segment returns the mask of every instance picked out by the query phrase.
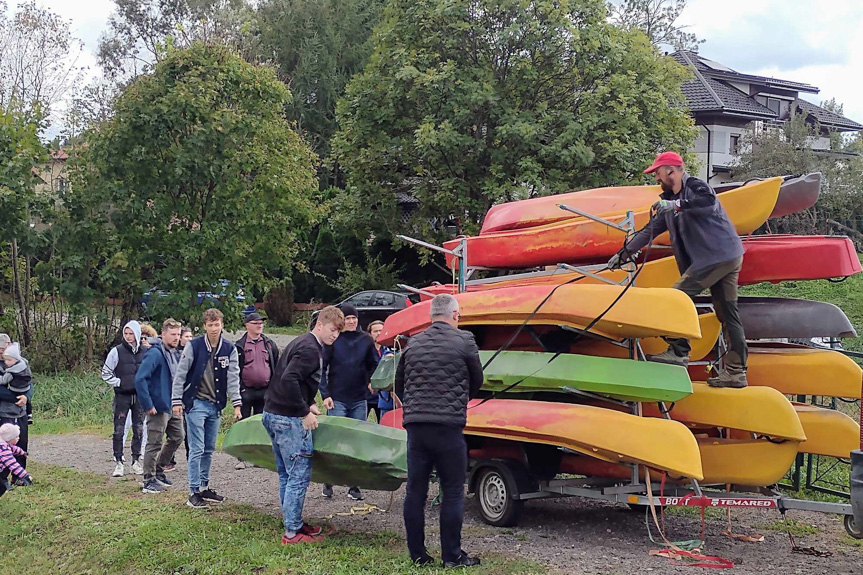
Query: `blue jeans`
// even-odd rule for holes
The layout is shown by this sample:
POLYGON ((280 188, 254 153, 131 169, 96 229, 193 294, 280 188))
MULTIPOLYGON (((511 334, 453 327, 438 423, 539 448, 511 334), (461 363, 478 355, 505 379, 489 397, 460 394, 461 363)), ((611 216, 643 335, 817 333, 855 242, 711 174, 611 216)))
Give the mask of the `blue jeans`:
POLYGON ((209 477, 211 464, 221 420, 221 414, 217 405, 206 400, 195 399, 192 408, 186 413, 186 421, 189 447, 188 470, 188 480, 190 493, 194 494, 207 489, 209 485, 209 477))
POLYGON ((347 403, 336 401, 334 399, 334 405, 333 409, 327 412, 327 416, 339 416, 364 421, 368 420, 368 411, 366 399, 362 399, 352 403, 347 403))
POLYGON ((271 439, 279 480, 280 501, 285 529, 289 535, 296 533, 303 526, 302 513, 307 489, 311 480, 313 443, 311 431, 304 430, 301 418, 276 415, 265 411, 262 417, 262 422, 271 439))

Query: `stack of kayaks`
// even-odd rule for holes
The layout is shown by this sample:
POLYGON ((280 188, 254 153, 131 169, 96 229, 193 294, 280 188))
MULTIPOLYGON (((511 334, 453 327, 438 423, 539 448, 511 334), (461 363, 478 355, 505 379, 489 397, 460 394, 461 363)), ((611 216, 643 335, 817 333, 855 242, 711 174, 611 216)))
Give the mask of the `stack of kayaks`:
MULTIPOLYGON (((697 300, 700 337, 692 339, 691 394, 659 404, 656 396, 670 393, 664 382, 677 382, 672 371, 659 380, 648 362, 631 360, 632 350, 618 344, 627 337, 638 337, 645 353, 660 353, 666 346, 659 333, 646 334, 648 324, 660 331, 681 330, 668 322, 666 307, 655 307, 655 314, 620 310, 612 321, 619 329, 597 324, 590 330, 606 338, 594 338, 565 327, 585 326, 566 318, 569 304, 583 308, 593 286, 618 289, 597 278, 554 267, 527 277, 503 276, 468 285, 466 293, 456 295, 462 306, 462 327, 473 332, 486 362, 500 347, 507 346, 486 368, 483 393, 494 396, 495 405, 524 398, 536 401, 585 405, 619 413, 622 408, 615 398, 641 402, 643 416, 658 418, 668 416, 688 429, 698 444, 704 481, 761 486, 775 483, 787 472, 799 451, 846 458, 859 436, 859 425, 839 412, 789 401, 788 395, 860 397, 862 371, 852 360, 836 351, 774 342, 790 338, 855 337, 854 328, 839 308, 826 303, 780 298, 740 298, 740 312, 751 346, 748 389, 713 389, 703 383, 714 359, 721 328, 707 298, 697 300), (534 312, 532 302, 521 309, 496 304, 513 301, 522 292, 544 286, 567 291, 559 306, 534 312), (519 326, 527 318, 529 326, 519 332, 519 326), (640 336, 634 336, 634 323, 638 323, 640 336), (645 390, 656 387, 653 397, 645 390)), ((630 211, 641 228, 660 190, 654 186, 589 190, 498 205, 489 210, 479 235, 444 244, 451 249, 466 243, 468 266, 514 270, 536 269, 563 263, 580 265, 603 262, 622 246, 623 233, 557 207, 561 203, 617 223, 630 211)), ((862 271, 853 243, 847 237, 767 235, 743 237, 745 252, 739 285, 848 277, 862 271)), ((720 187, 719 199, 741 235, 749 234, 771 219, 808 208, 817 200, 821 175, 811 174, 797 178, 774 178, 720 187)), ((681 276, 662 236, 655 241, 634 285, 633 306, 652 290, 664 294, 681 276)), ((560 461, 560 472, 631 478, 631 467, 583 452, 566 454, 560 461)), ((392 316, 385 325, 386 336, 411 335, 428 326, 427 309, 421 305, 392 316)), ((457 293, 454 284, 425 287, 424 300, 437 293, 457 293)), ((626 271, 599 271, 599 275, 618 283, 626 279, 626 271)), ((501 425, 523 425, 514 409, 501 425)), ((682 304, 673 314, 691 318, 691 310, 682 304)), ((504 437, 494 437, 494 450, 505 450, 504 437)), ((586 313, 606 308, 607 297, 586 313)), ((645 464, 661 471, 661 465, 648 460, 645 464)), ((574 428, 566 432, 580 437, 581 430, 574 428)), ((549 293, 537 292, 534 303, 549 293)), ((490 447, 480 441, 479 452, 490 447)))
MULTIPOLYGON (((452 284, 424 287, 424 300, 387 318, 380 341, 398 349, 430 325, 430 295, 452 292, 460 303, 460 328, 473 332, 485 367, 481 398, 470 403, 465 431, 471 456, 520 458, 549 477, 564 472, 624 480, 632 477, 633 464, 643 465, 674 480, 764 487, 778 481, 790 468, 799 452, 847 458, 859 438, 859 425, 840 412, 790 400, 788 396, 860 397, 863 372, 852 360, 836 351, 789 344, 787 338, 854 337, 854 328, 839 308, 825 303, 779 298, 740 298, 740 312, 750 343, 748 389, 714 389, 703 383, 717 354, 721 326, 707 299, 693 301, 671 287, 681 274, 659 237, 632 287, 610 284, 589 275, 555 269, 525 277, 501 277, 470 285, 462 294, 452 284), (664 337, 690 337, 693 349, 689 368, 640 361, 638 346, 647 354, 665 350, 664 337)), ((659 191, 655 185, 583 191, 498 205, 489 210, 479 235, 445 244, 449 249, 465 243, 468 266, 520 271, 565 263, 580 265, 605 261, 623 245, 624 233, 557 207, 561 203, 618 223, 630 212, 638 228, 645 224, 659 191)), ((745 254, 740 284, 849 277, 861 271, 860 261, 849 238, 818 236, 753 236, 744 238, 745 254)), ((719 199, 741 236, 752 233, 769 219, 811 207, 818 195, 818 174, 795 178, 773 178, 720 188, 719 199)), ((392 486, 400 480, 401 461, 383 466, 379 460, 401 455, 403 436, 375 437, 371 444, 394 442, 372 461, 352 444, 371 441, 363 428, 336 448, 325 440, 327 482, 340 483, 339 475, 358 458, 367 457, 359 467, 367 477, 379 468, 382 482, 392 486)), ((371 385, 381 390, 391 386, 398 356, 381 361, 371 385)), ((386 426, 401 428, 400 409, 383 418, 386 426)), ((617 282, 627 279, 625 272, 600 271, 599 275, 617 282)))

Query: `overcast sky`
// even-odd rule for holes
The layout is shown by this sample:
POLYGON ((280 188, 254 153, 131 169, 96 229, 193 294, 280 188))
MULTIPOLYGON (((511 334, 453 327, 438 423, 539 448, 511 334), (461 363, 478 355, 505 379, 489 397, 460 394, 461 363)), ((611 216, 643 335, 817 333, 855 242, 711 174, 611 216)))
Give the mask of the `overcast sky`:
MULTIPOLYGON (((835 97, 844 106, 845 116, 863 124, 863 0, 709 0, 690 0, 680 19, 701 39, 706 41, 699 49, 701 55, 744 73, 763 75, 811 84, 821 89, 818 94, 801 94, 803 98, 816 103, 835 97)), ((113 7, 111 0, 36 0, 42 5, 70 20, 73 34, 85 43, 85 51, 79 62, 91 68, 91 73, 98 73, 95 56, 99 37, 104 29, 113 7)), ((12 0, 12 8, 19 2, 12 0)))

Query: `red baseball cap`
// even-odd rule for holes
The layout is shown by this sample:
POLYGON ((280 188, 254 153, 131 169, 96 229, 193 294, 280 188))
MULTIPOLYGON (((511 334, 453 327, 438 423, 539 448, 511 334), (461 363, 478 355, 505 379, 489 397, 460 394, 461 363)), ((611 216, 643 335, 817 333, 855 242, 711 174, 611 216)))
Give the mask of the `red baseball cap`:
POLYGON ((649 174, 655 172, 659 167, 666 166, 677 166, 681 167, 684 165, 682 157, 678 153, 669 151, 658 154, 652 165, 643 172, 645 174, 649 174))

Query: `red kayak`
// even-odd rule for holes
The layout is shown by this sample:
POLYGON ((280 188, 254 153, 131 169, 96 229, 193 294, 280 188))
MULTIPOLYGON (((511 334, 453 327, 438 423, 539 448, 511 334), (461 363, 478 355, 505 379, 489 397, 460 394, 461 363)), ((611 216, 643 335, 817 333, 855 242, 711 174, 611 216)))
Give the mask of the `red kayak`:
MULTIPOLYGON (((626 233, 605 224, 582 217, 569 217, 560 221, 518 229, 487 233, 465 238, 467 247, 466 258, 468 266, 504 269, 520 269, 564 263, 604 263, 623 246, 626 233)), ((719 195, 718 199, 739 235, 747 235, 759 228, 769 217, 775 206, 782 178, 772 178, 767 180, 754 182, 719 195)), ((636 229, 640 229, 649 222, 652 202, 643 198, 631 205, 636 229)), ((615 212, 598 214, 608 221, 619 223, 628 215, 625 209, 615 212)), ((460 239, 444 242, 444 247, 455 250, 461 243, 460 239)), ((654 240, 667 243, 667 234, 663 234, 654 240)), ((452 267, 455 257, 447 254, 447 264, 452 267)))
MULTIPOLYGON (((750 236, 743 239, 745 252, 743 265, 739 278, 739 285, 744 286, 763 282, 798 281, 848 277, 861 272, 861 264, 852 241, 844 236, 816 236, 767 235, 763 236, 750 236)), ((656 246, 650 250, 652 255, 663 256, 647 263, 635 284, 640 287, 671 287, 680 277, 668 247, 656 246)), ((523 279, 510 279, 502 275, 498 281, 481 284, 468 285, 468 291, 480 291, 512 286, 545 284, 552 285, 564 283, 580 276, 575 272, 556 271, 523 279)), ((444 293, 457 293, 457 287, 451 284, 426 287, 422 289, 433 294, 444 293)), ((622 277, 622 272, 605 272, 599 274, 619 282, 622 277)), ((586 277, 578 284, 588 284, 599 283, 594 278, 586 277)))
POLYGON ((861 264, 854 245, 849 238, 842 236, 817 236, 766 235, 762 236, 752 236, 744 240, 744 261, 739 280, 739 285, 747 285, 763 282, 777 283, 781 281, 810 280, 848 277, 861 272, 861 264))

